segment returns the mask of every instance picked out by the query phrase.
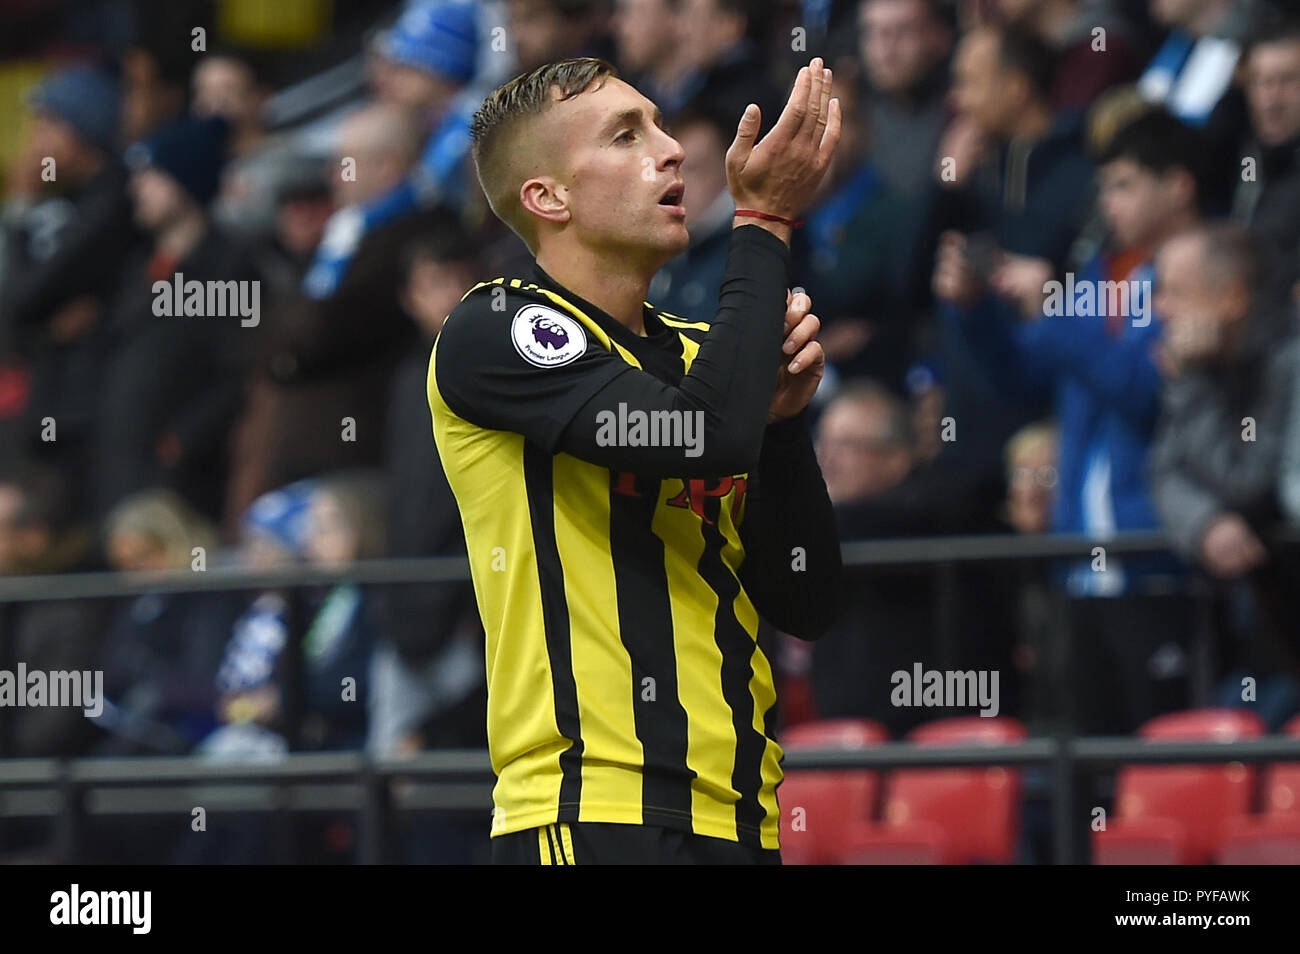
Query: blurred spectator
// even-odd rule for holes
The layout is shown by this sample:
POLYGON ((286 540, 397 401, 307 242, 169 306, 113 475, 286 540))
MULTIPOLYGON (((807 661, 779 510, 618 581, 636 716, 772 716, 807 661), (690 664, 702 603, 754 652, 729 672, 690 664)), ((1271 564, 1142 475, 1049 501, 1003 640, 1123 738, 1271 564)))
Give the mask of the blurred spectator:
POLYGON ((926 189, 940 137, 948 116, 946 104, 949 59, 953 43, 952 29, 938 0, 863 0, 859 5, 859 53, 869 88, 865 103, 865 124, 871 135, 871 157, 891 189, 908 198, 917 197, 926 189))
POLYGON ((1257 36, 1244 53, 1246 99, 1250 121, 1250 138, 1240 150, 1232 217, 1248 225, 1273 249, 1291 281, 1300 276, 1300 21, 1294 21, 1257 36))
POLYGON ((1054 55, 1033 35, 1014 27, 976 29, 962 39, 955 61, 952 100, 958 114, 943 136, 937 173, 950 225, 967 232, 987 228, 997 248, 1017 254, 1044 257, 1060 265, 1088 210, 1093 170, 1084 149, 1082 121, 1075 113, 1056 114, 1050 96, 1054 70, 1054 55))
MULTIPOLYGON (((219 696, 214 715, 221 726, 201 742, 201 753, 212 758, 273 758, 288 750, 284 737, 270 728, 280 705, 280 690, 273 681, 283 651, 289 640, 289 605, 285 592, 268 590, 256 596, 234 624, 213 684, 219 696)), ((311 498, 318 488, 317 481, 305 480, 261 495, 240 517, 238 561, 249 572, 266 571, 303 562, 311 498)))
POLYGON ((508 47, 514 54, 517 73, 525 73, 549 62, 575 56, 597 56, 609 59, 610 51, 605 44, 603 3, 598 0, 507 0, 508 19, 507 23, 508 47))
MULTIPOLYGON (((185 754, 214 728, 213 711, 216 697, 213 680, 238 606, 229 593, 187 593, 155 592, 127 599, 104 636, 105 711, 96 724, 111 735, 96 751, 101 755, 185 754)), ((104 521, 109 563, 117 570, 137 573, 204 568, 216 557, 216 530, 171 490, 146 490, 129 496, 116 505, 104 521)))
MULTIPOLYGON (((357 584, 343 583, 304 592, 307 626, 301 639, 301 712, 296 714, 284 651, 294 637, 284 595, 263 593, 237 622, 217 674, 217 718, 224 726, 203 742, 202 751, 213 758, 267 757, 287 749, 285 735, 294 731, 288 720, 300 715, 300 747, 313 750, 357 749, 364 743, 369 685, 368 670, 376 633, 372 602, 357 584)), ((385 501, 382 484, 370 473, 336 473, 315 481, 302 481, 261 497, 250 509, 243 522, 248 546, 243 557, 251 568, 279 565, 289 559, 335 570, 357 559, 377 558, 383 551, 382 511, 385 501)))
POLYGON ((1008 21, 1031 30, 1057 54, 1057 65, 1051 100, 1058 109, 1081 109, 1087 107, 1103 92, 1112 86, 1134 80, 1140 71, 1140 62, 1129 35, 1130 29, 1116 14, 1109 0, 998 0, 999 10, 1008 21))
POLYGON ((1008 443, 1005 454, 1006 461, 1008 493, 1005 510, 1007 523, 1018 533, 1027 534, 1047 533, 1051 528, 1054 505, 1059 479, 1058 435, 1055 426, 1050 424, 1031 424, 1017 432, 1008 443))
MULTIPOLYGON (((989 569, 973 570, 959 578, 958 598, 964 606, 980 606, 979 614, 961 614, 959 658, 941 658, 943 648, 936 642, 937 602, 931 572, 902 568, 858 570, 845 596, 845 609, 831 629, 813 644, 812 676, 817 713, 823 718, 852 717, 877 719, 898 736, 920 723, 946 714, 933 709, 895 708, 890 701, 891 674, 920 662, 929 667, 980 668, 1000 670, 1003 714, 1013 713, 1015 689, 1010 670, 1011 618, 1006 588, 989 569)), ((897 396, 873 381, 854 381, 840 390, 822 415, 816 435, 817 453, 843 541, 992 530, 991 522, 961 511, 940 472, 918 465, 908 408, 897 396)))
POLYGON ((118 88, 111 78, 84 67, 56 72, 34 92, 32 133, 15 163, 4 223, 3 258, 0 262, 0 367, 14 395, 0 411, 12 433, 12 452, 36 455, 70 478, 71 505, 80 513, 90 508, 90 451, 100 375, 98 331, 119 273, 136 240, 125 186, 126 174, 116 157, 118 88), (40 439, 52 418, 58 439, 40 439))
POLYGON ((230 132, 227 148, 229 160, 223 170, 220 189, 212 208, 213 220, 225 230, 241 237, 261 238, 269 235, 275 224, 277 190, 296 172, 303 160, 283 137, 269 135, 264 125, 264 111, 269 92, 251 58, 230 52, 217 52, 201 57, 193 72, 191 112, 198 117, 220 117, 228 123, 230 132))
POLYGON ((399 303, 403 250, 428 224, 430 213, 419 213, 408 178, 423 142, 403 110, 391 104, 376 104, 347 119, 339 146, 340 159, 353 158, 358 172, 354 181, 335 179, 334 188, 339 208, 331 218, 301 289, 268 314, 262 353, 251 383, 248 406, 236 435, 234 472, 229 488, 227 514, 239 514, 261 493, 304 477, 336 469, 378 465, 382 454, 384 425, 392 372, 414 338, 415 328, 399 303))
POLYGON ((716 308, 726 265, 735 206, 727 186, 725 156, 736 132, 719 110, 702 102, 673 119, 672 131, 686 156, 680 167, 685 189, 682 197, 690 240, 688 250, 667 263, 651 280, 649 298, 656 308, 687 319, 709 319, 716 308))
MULTIPOLYGON (((969 505, 991 510, 1001 498, 1002 449, 1012 433, 1046 411, 1041 393, 1035 405, 1011 399, 986 376, 961 329, 963 321, 994 306, 986 286, 999 262, 1024 264, 1025 259, 1044 259, 1059 268, 1086 217, 1092 192, 1093 168, 1084 150, 1081 119, 1075 114, 1056 115, 1049 100, 1054 67, 1052 54, 1036 37, 1012 26, 972 30, 961 42, 955 61, 952 97, 959 113, 945 134, 929 218, 916 247, 923 250, 945 226, 965 234, 943 236, 932 285, 938 307, 939 355, 943 363, 948 403, 946 414, 960 430, 946 449, 952 465, 965 471, 966 486, 978 495, 969 505)), ((913 267, 926 259, 923 251, 913 251, 913 267)))
POLYGON ((682 50, 677 38, 677 9, 681 0, 617 0, 612 26, 616 52, 614 61, 623 78, 653 102, 660 104, 673 101, 677 97, 679 85, 683 77, 682 50))
POLYGON ((768 72, 767 61, 757 39, 771 14, 771 0, 679 0, 676 18, 677 42, 680 50, 683 78, 676 97, 656 102, 669 119, 695 99, 709 103, 734 130, 748 103, 755 103, 761 109, 760 136, 770 129, 780 114, 784 99, 768 72))
POLYGON ((264 275, 270 292, 268 299, 274 302, 297 293, 308 270, 335 208, 327 164, 321 161, 301 156, 292 169, 286 169, 275 191, 271 212, 273 223, 271 235, 259 246, 257 257, 258 270, 264 275))
POLYGON ((1177 550, 1219 580, 1248 580, 1257 606, 1259 639, 1282 657, 1291 675, 1300 674, 1300 641, 1296 637, 1296 580, 1300 578, 1300 559, 1293 549, 1274 550, 1270 538, 1281 517, 1277 492, 1283 441, 1300 360, 1294 304, 1272 283, 1265 245, 1240 227, 1220 225, 1186 232, 1168 241, 1158 254, 1157 312, 1166 325, 1161 367, 1168 380, 1152 462, 1155 503, 1177 550))
MULTIPOLYGON (((369 677, 371 655, 379 632, 373 601, 357 583, 339 583, 318 594, 309 593, 307 603, 309 624, 302 645, 305 674, 302 744, 305 748, 329 750, 361 748, 366 739, 367 707, 371 691, 369 677)), ((387 508, 386 488, 381 475, 357 471, 326 475, 310 501, 304 554, 309 565, 338 570, 357 560, 376 559, 384 555, 386 544, 384 518, 387 508)))
POLYGON ((942 452, 943 412, 946 401, 946 394, 940 371, 936 361, 923 359, 909 367, 904 377, 904 384, 911 410, 910 414, 918 464, 925 466, 932 464, 942 452))
MULTIPOLYGON (((1018 639, 1011 658, 1025 688, 1023 719, 1033 733, 1052 734, 1072 731, 1069 703, 1073 696, 1067 620, 1058 589, 1051 586, 1045 563, 1017 563, 1006 568, 1016 579, 1016 632, 1018 639)), ((1050 531, 1059 477, 1058 433, 1051 422, 1035 422, 1019 430, 1008 443, 1005 452, 1007 495, 1003 517, 1014 531, 1025 535, 1050 531)))
POLYGON ((470 120, 482 97, 465 91, 475 75, 478 40, 474 5, 456 0, 444 2, 423 2, 411 6, 377 44, 372 84, 377 100, 407 109, 416 128, 427 140, 414 173, 414 183, 422 205, 442 204, 461 211, 473 181, 469 134, 470 120))
MULTIPOLYGON (((164 17, 165 23, 157 32, 147 36, 127 50, 122 59, 123 94, 120 137, 122 142, 131 143, 147 138, 182 115, 185 106, 187 86, 192 58, 190 27, 180 27, 173 17, 164 17)), ((147 14, 143 26, 147 29, 147 14)))
MULTIPOLYGON (((17 575, 76 572, 91 569, 91 535, 73 519, 63 479, 58 472, 36 465, 10 460, 0 481, 0 574, 17 575)), ((25 664, 28 671, 93 671, 101 669, 100 636, 106 609, 97 599, 64 599, 15 603, 0 621, 0 650, 7 648, 9 661, 25 664)), ((83 755, 99 736, 92 721, 77 706, 7 707, 0 707, 0 753, 20 758, 59 757, 83 755)))
POLYGON ((228 150, 230 157, 244 157, 260 150, 266 137, 262 116, 268 93, 251 60, 230 52, 214 52, 203 56, 195 67, 192 78, 191 112, 200 117, 218 116, 226 120, 232 130, 228 150))
MULTIPOLYGON (((483 641, 471 584, 464 582, 386 586, 379 594, 386 637, 376 650, 372 668, 371 726, 366 748, 384 756, 435 746, 470 747, 485 745, 486 690, 483 641)), ((441 222, 407 249, 403 305, 421 330, 421 339, 394 374, 386 439, 385 468, 389 481, 387 526, 390 557, 462 555, 466 552, 459 512, 438 458, 437 447, 427 439, 433 434, 427 395, 429 352, 446 316, 481 276, 473 244, 454 220, 441 222)))
POLYGON ((1215 226, 1184 233, 1168 241, 1159 254, 1158 312, 1166 327, 1161 357, 1168 383, 1153 462, 1156 503, 1179 551, 1218 577, 1235 578, 1268 564, 1269 552, 1263 541, 1279 516, 1276 489, 1281 439, 1289 411, 1298 350, 1294 305, 1269 295, 1264 254, 1257 239, 1237 227, 1215 226))
POLYGON ((261 322, 260 286, 243 247, 211 224, 207 208, 218 188, 228 127, 220 118, 183 118, 129 151, 130 189, 136 222, 149 233, 150 247, 126 270, 117 302, 110 317, 100 413, 97 473, 101 513, 131 492, 148 487, 171 487, 211 520, 219 517, 227 470, 226 437, 240 407, 248 330, 261 322), (184 307, 175 291, 184 287, 184 307))

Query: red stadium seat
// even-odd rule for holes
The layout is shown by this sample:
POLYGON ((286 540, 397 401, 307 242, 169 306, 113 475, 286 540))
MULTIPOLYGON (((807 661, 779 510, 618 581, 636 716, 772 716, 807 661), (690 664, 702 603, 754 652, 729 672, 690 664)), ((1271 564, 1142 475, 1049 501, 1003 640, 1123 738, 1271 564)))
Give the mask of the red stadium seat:
MULTIPOLYGON (((892 771, 886 784, 884 820, 859 826, 840 853, 841 862, 853 864, 1011 863, 1015 858, 1021 785, 1019 772, 1000 767, 968 769, 908 769, 892 771)), ((1008 718, 963 717, 941 720, 916 728, 907 738, 919 745, 1011 744, 1027 737, 1023 724, 1008 718)))
MULTIPOLYGON (((1093 833, 1094 862, 1100 864, 1206 864, 1217 854, 1224 840, 1227 818, 1251 811, 1258 770, 1235 762, 1220 766, 1209 764, 1157 766, 1135 766, 1122 769, 1118 775, 1115 811, 1105 831, 1093 833)), ((1237 708, 1210 708, 1168 714, 1151 720, 1143 726, 1138 735, 1150 741, 1231 741, 1262 736, 1266 726, 1257 714, 1237 708)))
POLYGON ((1219 854, 1219 863, 1226 865, 1300 865, 1300 813, 1274 814, 1254 816, 1236 816, 1228 819, 1223 849, 1219 854))
MULTIPOLYGON (((1228 819, 1227 836, 1218 860, 1223 864, 1273 864, 1300 865, 1300 763, 1276 763, 1268 766, 1263 772, 1261 808, 1260 815, 1239 815, 1228 819)), ((1300 738, 1300 716, 1285 725, 1282 733, 1300 738)))
MULTIPOLYGON (((865 770, 840 771, 790 771, 777 791, 780 807, 782 861, 787 864, 819 864, 830 861, 848 826, 865 822, 874 816, 879 787, 879 772, 865 770), (801 809, 796 828, 795 809, 801 809)), ((850 749, 865 748, 889 740, 888 732, 880 723, 863 719, 835 719, 801 723, 783 732, 780 742, 784 750, 839 748, 850 749)))

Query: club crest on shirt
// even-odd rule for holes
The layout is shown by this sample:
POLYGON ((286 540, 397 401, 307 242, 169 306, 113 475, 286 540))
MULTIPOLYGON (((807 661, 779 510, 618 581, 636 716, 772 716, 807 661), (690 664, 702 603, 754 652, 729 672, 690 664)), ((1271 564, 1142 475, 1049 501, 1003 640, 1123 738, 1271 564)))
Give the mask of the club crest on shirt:
POLYGON ((584 353, 587 346, 586 335, 578 322, 556 310, 539 304, 528 304, 519 310, 512 321, 511 332, 513 343, 519 354, 530 363, 543 368, 558 367, 574 361, 584 353))

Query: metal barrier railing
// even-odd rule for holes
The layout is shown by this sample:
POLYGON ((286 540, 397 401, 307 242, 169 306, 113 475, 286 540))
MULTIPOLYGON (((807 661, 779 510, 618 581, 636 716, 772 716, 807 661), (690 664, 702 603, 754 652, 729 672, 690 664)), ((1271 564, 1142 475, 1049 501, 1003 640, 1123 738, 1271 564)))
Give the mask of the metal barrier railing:
MULTIPOLYGON (((213 566, 203 571, 180 570, 151 573, 98 572, 0 577, 0 604, 47 600, 136 596, 154 593, 254 590, 326 584, 343 581, 365 584, 464 582, 470 580, 468 559, 464 557, 413 558, 361 560, 340 568, 294 566, 255 572, 237 568, 213 566)), ((939 566, 967 562, 1040 560, 1089 557, 1095 546, 1104 546, 1110 554, 1165 552, 1169 541, 1162 533, 1122 533, 1105 540, 1071 534, 947 536, 903 539, 847 541, 840 546, 847 567, 939 566)), ((1278 537, 1281 542, 1300 543, 1300 530, 1278 537)))
MULTIPOLYGON (((373 760, 359 753, 292 754, 272 763, 217 763, 196 757, 54 760, 11 760, 0 762, 0 822, 21 818, 54 817, 56 854, 62 862, 78 861, 83 827, 88 816, 165 815, 202 803, 227 814, 324 810, 356 813, 360 863, 382 863, 394 816, 403 811, 472 812, 488 831, 492 772, 486 751, 427 751, 404 759, 373 760), (105 799, 104 792, 131 790, 131 798, 105 799), (173 797, 158 796, 159 788, 176 789, 173 797), (327 798, 312 792, 328 789, 327 798)), ((1145 742, 1127 738, 1034 738, 1008 745, 933 746, 891 741, 860 749, 795 750, 786 753, 785 770, 1014 767, 1043 769, 1052 775, 1047 797, 1051 807, 1054 863, 1085 863, 1089 857, 1093 781, 1097 773, 1127 765, 1150 764, 1300 762, 1300 738, 1271 736, 1230 742, 1145 742)))

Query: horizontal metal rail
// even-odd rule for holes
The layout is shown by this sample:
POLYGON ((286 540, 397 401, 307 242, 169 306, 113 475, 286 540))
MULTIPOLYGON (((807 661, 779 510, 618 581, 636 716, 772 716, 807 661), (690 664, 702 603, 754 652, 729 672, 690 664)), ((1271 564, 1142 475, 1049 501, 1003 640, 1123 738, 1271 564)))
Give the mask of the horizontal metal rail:
MULTIPOLYGON (((98 572, 0 577, 0 603, 64 599, 120 597, 169 592, 256 590, 329 584, 344 581, 366 584, 400 584, 469 581, 469 565, 466 557, 441 557, 360 560, 339 568, 296 566, 254 572, 242 568, 213 566, 203 571, 180 570, 151 573, 98 572)), ((1073 534, 944 536, 907 539, 846 541, 840 545, 846 567, 881 567, 990 561, 1038 560, 1091 557, 1094 547, 1104 546, 1108 555, 1165 552, 1170 540, 1161 533, 1121 533, 1104 540, 1073 534)), ((1300 530, 1289 529, 1275 538, 1280 544, 1300 543, 1300 530)))
MULTIPOLYGON (((48 785, 67 780, 82 785, 115 786, 233 782, 299 783, 317 781, 353 781, 365 771, 383 777, 451 781, 480 781, 494 777, 486 750, 434 750, 399 759, 373 759, 356 752, 290 754, 271 762, 219 762, 193 756, 145 758, 14 759, 0 761, 0 789, 48 785)), ((947 746, 918 744, 902 741, 880 743, 858 749, 787 749, 782 764, 785 771, 1038 765, 1063 756, 1085 767, 1112 768, 1126 764, 1148 764, 1300 761, 1300 737, 1269 736, 1235 741, 1143 741, 1126 737, 1034 738, 1011 744, 947 746)))

